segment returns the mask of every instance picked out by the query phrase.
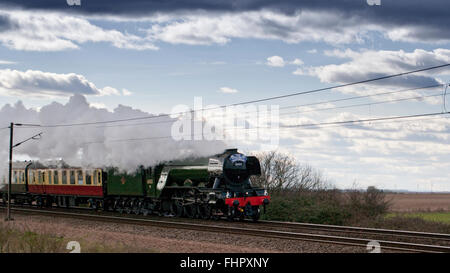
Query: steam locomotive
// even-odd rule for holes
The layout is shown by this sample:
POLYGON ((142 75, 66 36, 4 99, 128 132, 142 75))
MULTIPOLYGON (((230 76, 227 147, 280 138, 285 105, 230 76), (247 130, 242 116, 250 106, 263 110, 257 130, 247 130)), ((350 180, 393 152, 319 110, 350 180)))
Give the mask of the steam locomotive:
MULTIPOLYGON (((14 163, 12 176, 11 201, 19 205, 36 205, 40 207, 74 207, 87 206, 94 210, 115 211, 122 213, 149 215, 154 214, 170 216, 208 219, 226 217, 231 220, 248 218, 257 221, 261 214, 261 207, 265 210, 271 199, 264 188, 253 187, 250 180, 250 176, 262 174, 259 161, 256 157, 243 155, 235 149, 229 149, 222 153, 209 158, 200 158, 182 161, 174 161, 150 167, 141 166, 133 173, 120 172, 117 168, 76 168, 65 165, 45 165, 35 162, 26 162, 14 163)), ((4 178, 4 184, 0 189, 3 202, 8 202, 8 186, 4 178)))

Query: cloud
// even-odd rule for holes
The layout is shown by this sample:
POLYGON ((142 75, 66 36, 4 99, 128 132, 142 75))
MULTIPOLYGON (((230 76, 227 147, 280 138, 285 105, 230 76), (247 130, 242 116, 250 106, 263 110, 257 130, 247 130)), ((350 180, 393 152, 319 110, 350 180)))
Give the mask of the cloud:
POLYGON ((301 60, 302 59, 297 58, 295 59, 293 59, 295 60, 291 62, 291 64, 295 65, 299 65, 297 66, 302 65, 305 63, 301 60))
POLYGON ((46 98, 59 97, 65 97, 73 94, 94 95, 120 95, 120 93, 117 89, 107 86, 103 88, 97 88, 94 83, 90 82, 83 76, 75 73, 61 74, 33 70, 21 71, 8 69, 0 70, 0 95, 15 96, 48 97, 46 98))
MULTIPOLYGON (((63 12, 71 18, 79 17, 100 19, 123 21, 149 21, 153 23, 148 32, 152 40, 178 44, 192 44, 199 45, 224 44, 235 38, 277 39, 290 43, 298 43, 304 41, 322 41, 333 44, 340 43, 361 42, 371 32, 379 32, 387 38, 396 41, 435 43, 450 41, 450 29, 443 26, 450 25, 450 19, 446 11, 450 9, 450 3, 446 0, 406 0, 388 1, 377 7, 367 5, 366 1, 344 0, 340 1, 314 0, 293 1, 285 0, 271 2, 263 0, 237 1, 206 1, 202 0, 192 1, 149 1, 135 0, 123 2, 106 0, 92 1, 78 8, 68 8, 64 1, 54 0, 41 1, 25 0, 20 1, 4 0, 3 4, 9 4, 8 8, 19 7, 37 14, 51 11, 63 12)), ((141 38, 121 33, 126 38, 134 43, 143 42, 148 47, 156 47, 146 41, 140 41, 141 38)), ((59 46, 75 47, 63 38, 68 43, 59 46)))
POLYGON ((231 94, 240 92, 236 89, 235 89, 227 87, 222 87, 218 90, 222 93, 231 94))
POLYGON ((16 62, 3 60, 0 60, 0 65, 3 65, 16 64, 16 62))
POLYGON ((132 92, 126 89, 122 89, 122 92, 123 96, 129 96, 133 94, 132 92))
POLYGON ((0 43, 6 47, 14 50, 37 51, 56 51, 74 49, 78 49, 80 44, 91 42, 97 43, 102 42, 110 43, 113 47, 136 50, 153 50, 158 49, 152 42, 145 38, 111 29, 104 29, 89 22, 86 18, 66 15, 59 13, 36 12, 13 10, 0 10, 0 43), (8 22, 7 27, 2 27, 2 18, 7 18, 8 22))
POLYGON ((103 103, 89 103, 89 106, 94 108, 101 109, 107 109, 107 106, 103 103))
POLYGON ((118 48, 137 50, 158 50, 157 43, 162 42, 174 44, 201 45, 225 44, 234 39, 253 39, 278 40, 288 43, 315 42, 325 42, 333 45, 355 43, 363 43, 375 34, 380 34, 388 39, 396 41, 434 43, 450 42, 450 29, 442 26, 450 25, 450 19, 443 9, 450 6, 447 2, 439 0, 423 3, 417 0, 388 3, 376 8, 369 6, 363 1, 357 4, 352 1, 341 1, 337 3, 326 1, 283 1, 275 3, 266 3, 266 1, 251 1, 227 3, 222 1, 208 3, 201 1, 188 5, 175 1, 160 3, 138 1, 133 4, 123 4, 100 2, 85 4, 79 9, 68 9, 63 1, 56 4, 51 1, 32 3, 21 1, 23 10, 11 8, 0 10, 0 43, 11 49, 35 51, 52 51, 78 49, 82 44, 90 42, 96 43, 104 42, 118 48), (126 30, 122 31, 97 26, 93 22, 113 22, 117 23, 132 22, 139 22, 139 28, 131 30, 133 34, 126 30))
MULTIPOLYGON (((450 50, 439 48, 431 51, 427 51, 422 49, 416 49, 411 52, 406 52, 402 50, 396 51, 388 51, 384 50, 378 51, 371 50, 355 51, 348 49, 344 51, 340 50, 326 51, 324 55, 350 60, 343 63, 298 69, 292 73, 299 75, 308 75, 318 77, 322 82, 331 83, 348 83, 414 70, 421 67, 429 67, 443 64, 450 63, 450 50)), ((435 78, 436 75, 443 74, 450 74, 449 69, 442 69, 400 77, 370 83, 369 85, 404 87, 414 87, 434 85, 442 83, 439 79, 435 78)))
POLYGON ((304 63, 301 59, 297 58, 292 61, 285 61, 282 57, 278 56, 270 56, 272 57, 268 57, 267 60, 266 65, 274 67, 284 67, 284 66, 289 64, 291 65, 295 65, 299 66, 304 64, 304 63))
POLYGON ((186 14, 171 14, 154 21, 152 26, 147 31, 149 39, 175 44, 203 45, 220 44, 226 44, 234 38, 280 40, 289 43, 297 43, 305 41, 322 42, 337 44, 362 41, 361 29, 354 20, 342 20, 340 15, 327 12, 316 12, 306 11, 289 15, 268 10, 234 13, 209 13, 201 12, 186 14))
POLYGON ((312 50, 308 50, 307 53, 313 54, 317 53, 317 49, 310 49, 312 50))
MULTIPOLYGON (((348 126, 318 127, 305 128, 301 130, 292 129, 280 130, 280 143, 284 148, 296 154, 300 160, 321 168, 341 187, 350 186, 354 180, 366 186, 373 185, 378 187, 394 189, 393 184, 398 184, 400 188, 415 189, 417 183, 434 181, 435 185, 441 180, 448 181, 449 175, 446 169, 450 167, 449 159, 450 119, 439 117, 404 120, 389 122, 378 122, 360 124, 348 126), (381 176, 385 176, 383 180, 377 180, 381 176)), ((341 113, 337 115, 331 115, 327 118, 323 113, 313 113, 289 118, 284 116, 281 123, 287 125, 371 118, 365 115, 357 115, 350 113, 341 113)), ((440 190, 450 190, 450 185, 445 182, 440 184, 440 190)))
POLYGON ((284 67, 286 63, 285 62, 283 58, 279 56, 271 56, 273 57, 268 57, 267 60, 266 64, 269 66, 278 67, 284 67))

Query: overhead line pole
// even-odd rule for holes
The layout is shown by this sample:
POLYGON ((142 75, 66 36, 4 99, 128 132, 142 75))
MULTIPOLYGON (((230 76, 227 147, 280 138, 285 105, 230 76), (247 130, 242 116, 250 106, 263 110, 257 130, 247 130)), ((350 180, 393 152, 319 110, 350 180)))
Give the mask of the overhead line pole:
POLYGON ((13 132, 14 124, 15 123, 11 122, 10 127, 10 138, 9 157, 9 170, 8 189, 8 197, 7 212, 6 221, 10 221, 14 219, 11 218, 10 210, 11 204, 11 197, 12 177, 12 167, 13 147, 13 132))
POLYGON ((11 201, 12 181, 12 174, 13 152, 13 148, 18 146, 27 141, 32 139, 34 140, 41 136, 42 132, 31 137, 14 145, 13 142, 13 130, 15 125, 18 126, 22 126, 22 124, 15 124, 11 121, 10 128, 10 137, 9 158, 9 168, 8 189, 8 194, 7 210, 7 214, 5 220, 6 221, 10 221, 14 220, 11 216, 11 201))

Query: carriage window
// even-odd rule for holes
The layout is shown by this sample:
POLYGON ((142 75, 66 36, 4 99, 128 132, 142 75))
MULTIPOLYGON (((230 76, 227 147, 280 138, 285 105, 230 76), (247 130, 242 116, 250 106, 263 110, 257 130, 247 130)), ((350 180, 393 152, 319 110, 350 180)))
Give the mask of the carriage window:
POLYGON ((81 171, 77 171, 77 184, 79 185, 83 185, 83 172, 81 171))
POLYGON ((23 183, 24 185, 25 181, 25 171, 21 171, 20 174, 20 179, 21 183, 23 183))
POLYGON ((69 175, 70 183, 70 184, 74 185, 75 183, 75 172, 72 170, 71 170, 69 175))
POLYGON ((58 184, 59 174, 58 176, 58 172, 59 171, 55 170, 53 172, 53 184, 57 185, 58 184))
POLYGON ((13 184, 16 183, 16 171, 13 171, 12 174, 12 182, 13 184))
POLYGON ((67 184, 67 172, 69 171, 65 170, 62 170, 62 184, 65 184, 63 185, 67 184))
POLYGON ((44 180, 43 173, 42 171, 38 171, 38 183, 41 184, 42 184, 44 180))
POLYGON ((86 171, 86 175, 85 173, 86 177, 85 175, 86 183, 87 185, 91 185, 92 183, 92 171, 86 171))
POLYGON ((34 171, 29 171, 29 183, 34 184, 34 171))

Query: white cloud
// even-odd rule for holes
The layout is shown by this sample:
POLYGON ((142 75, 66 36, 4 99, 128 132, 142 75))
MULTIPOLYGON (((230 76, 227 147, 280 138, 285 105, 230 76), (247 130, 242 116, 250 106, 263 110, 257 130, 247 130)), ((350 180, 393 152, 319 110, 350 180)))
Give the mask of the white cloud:
POLYGON ((274 67, 284 67, 284 66, 289 64, 291 65, 295 65, 299 66, 304 64, 304 63, 301 59, 297 58, 296 58, 292 61, 285 61, 282 57, 278 56, 275 55, 275 56, 268 57, 267 60, 266 65, 274 67))
MULTIPOLYGON (((400 24, 383 23, 366 18, 362 19, 359 15, 347 16, 337 11, 325 10, 311 10, 305 9, 289 14, 264 9, 256 11, 236 12, 196 12, 169 14, 161 14, 153 19, 146 18, 154 23, 148 30, 149 36, 156 41, 161 41, 176 44, 204 45, 219 44, 226 44, 234 38, 280 40, 287 43, 314 42, 324 42, 334 45, 338 44, 361 43, 370 38, 372 33, 378 33, 394 41, 436 43, 450 42, 448 32, 442 28, 417 24, 411 24, 407 26, 400 24)), ((308 53, 316 53, 318 50, 312 49, 308 53)))
POLYGON ((0 60, 0 65, 3 65, 16 64, 16 62, 3 60, 0 60))
POLYGON ((366 30, 361 31, 361 27, 351 20, 343 20, 339 14, 306 10, 289 15, 268 10, 230 13, 198 12, 191 12, 187 14, 168 14, 164 17, 158 17, 147 31, 151 39, 174 44, 206 45, 227 43, 233 38, 261 39, 272 40, 281 40, 288 43, 297 43, 305 41, 324 42, 335 44, 355 42, 361 42, 366 30))
POLYGON ((101 109, 107 109, 107 106, 103 103, 89 103, 89 106, 94 108, 101 109))
POLYGON ((310 49, 312 50, 308 50, 307 53, 313 54, 317 53, 317 49, 310 49))
MULTIPOLYGON (((370 38, 373 33, 381 33, 389 39, 396 41, 417 42, 449 42, 449 37, 438 38, 436 29, 430 29, 436 33, 429 34, 427 27, 387 25, 360 19, 357 15, 344 17, 338 12, 314 10, 304 10, 290 14, 285 14, 275 11, 265 9, 256 11, 234 12, 212 12, 200 11, 159 13, 138 18, 106 16, 102 17, 58 13, 54 12, 14 10, 0 10, 0 14, 7 18, 9 27, 0 33, 0 43, 9 48, 18 50, 51 51, 74 49, 78 49, 80 45, 89 42, 106 42, 117 48, 140 50, 153 49, 158 49, 155 43, 160 42, 195 45, 225 44, 234 39, 252 39, 279 40, 288 43, 315 42, 324 42, 334 45, 338 44, 361 43, 370 38), (138 34, 101 27, 93 23, 94 21, 119 23, 132 22, 140 22, 143 26, 138 29, 138 34)), ((308 53, 316 53, 317 49, 311 49, 308 53)))
POLYGON ((21 71, 8 69, 0 70, 0 95, 15 96, 48 97, 46 98, 71 96, 72 94, 95 95, 120 95, 120 92, 115 88, 107 86, 103 88, 97 88, 94 83, 90 82, 82 75, 73 73, 61 74, 33 70, 21 71))
MULTIPOLYGON (((300 162, 306 162, 323 170, 339 187, 349 187, 355 180, 366 187, 372 185, 390 189, 394 189, 394 184, 398 185, 398 189, 416 189, 416 183, 422 185, 423 181, 440 184, 439 189, 449 191, 450 187, 449 183, 441 183, 443 179, 448 182, 449 176, 447 170, 450 166, 449 160, 450 147, 449 143, 450 119, 439 117, 430 117, 422 119, 404 120, 396 122, 376 122, 345 126, 315 127, 298 129, 282 129, 280 133, 282 147, 296 154, 300 162)), ((296 124, 305 124, 322 122, 368 118, 368 116, 343 113, 335 117, 326 118, 316 113, 314 117, 295 116, 296 122, 283 117, 283 124, 289 125, 296 124)))
POLYGON ((236 89, 231 88, 227 87, 221 87, 219 90, 220 92, 230 94, 237 93, 240 92, 236 89))
POLYGON ((268 57, 267 60, 266 64, 269 66, 276 67, 284 67, 286 63, 285 62, 283 58, 279 56, 270 56, 272 57, 268 57))
POLYGON ((296 65, 303 65, 304 63, 301 59, 297 58, 295 59, 293 59, 295 60, 291 62, 291 64, 296 65))
MULTIPOLYGON (((305 67, 299 68, 292 73, 296 75, 308 75, 318 77, 321 82, 332 83, 349 83, 414 70, 443 64, 450 63, 450 50, 439 48, 431 51, 427 51, 422 49, 416 49, 411 52, 406 52, 402 50, 394 51, 381 50, 379 51, 370 50, 354 51, 349 49, 345 50, 341 50, 325 51, 325 55, 349 60, 339 64, 334 64, 312 67, 305 67)), ((440 69, 426 72, 412 74, 404 77, 399 77, 377 81, 354 87, 339 88, 339 91, 349 93, 372 93, 376 91, 380 92, 379 88, 388 88, 392 91, 393 88, 407 88, 422 87, 436 85, 443 83, 438 77, 440 75, 450 75, 449 69, 440 69)))
POLYGON ((16 10, 9 11, 5 10, 0 10, 0 15, 5 15, 10 21, 11 28, 0 32, 0 43, 10 49, 30 51, 55 51, 73 49, 78 49, 80 44, 91 42, 107 42, 118 48, 131 49, 135 50, 158 49, 150 40, 138 36, 112 29, 110 30, 99 27, 89 22, 86 18, 51 12, 26 11, 16 10))
POLYGON ((133 94, 132 92, 126 89, 122 89, 122 92, 123 96, 129 96, 133 94))

